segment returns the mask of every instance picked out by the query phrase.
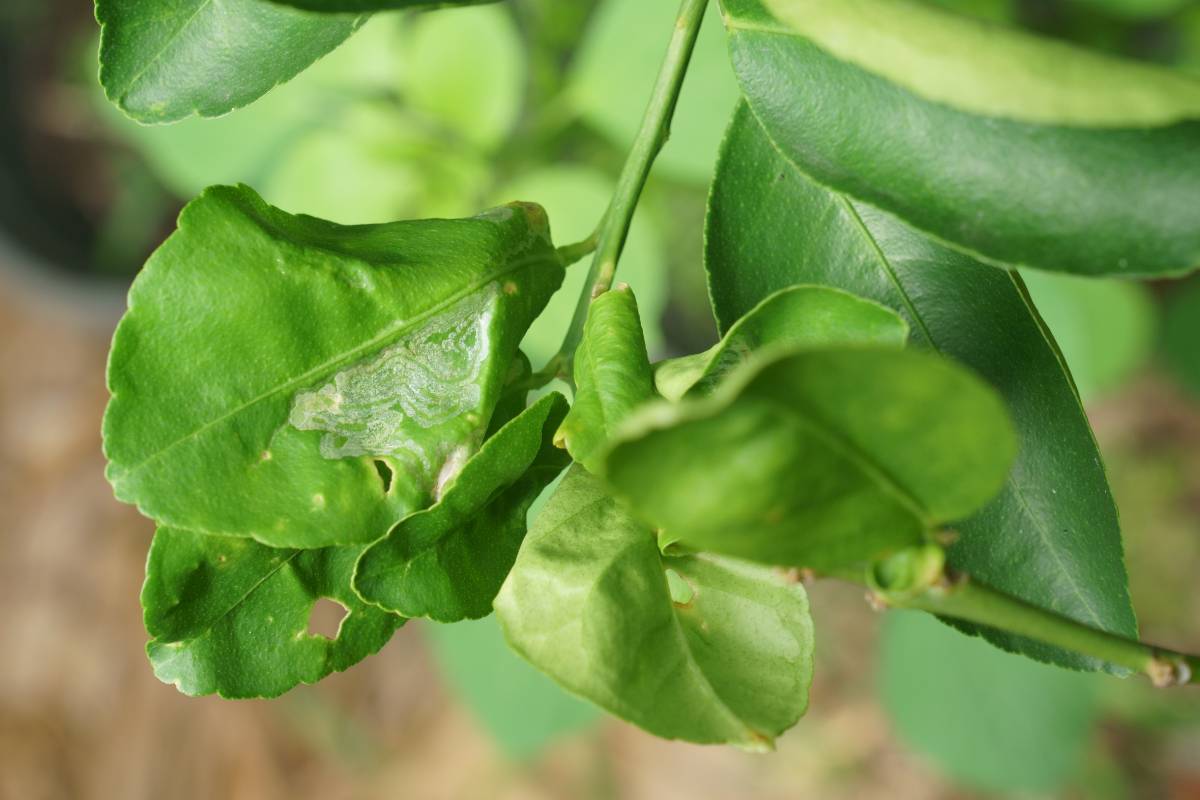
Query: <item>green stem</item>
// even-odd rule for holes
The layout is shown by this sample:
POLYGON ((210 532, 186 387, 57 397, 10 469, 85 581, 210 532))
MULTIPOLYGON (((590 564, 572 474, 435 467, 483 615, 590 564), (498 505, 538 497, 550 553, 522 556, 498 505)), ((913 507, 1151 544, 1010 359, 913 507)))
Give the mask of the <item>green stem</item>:
POLYGON ((939 549, 927 548, 922 552, 902 554, 875 568, 867 581, 882 604, 888 607, 915 609, 991 627, 1095 658, 1146 675, 1156 686, 1163 687, 1187 684, 1200 684, 1200 657, 1157 647, 1094 628, 1011 596, 961 575, 946 575, 941 566, 943 557, 939 549), (891 588, 880 587, 881 581, 891 588))
POLYGON ((623 168, 610 206, 599 226, 597 250, 570 326, 558 357, 569 367, 581 338, 591 300, 611 287, 617 266, 638 202, 654 161, 669 137, 671 120, 706 9, 709 0, 682 0, 671 40, 640 128, 623 168))

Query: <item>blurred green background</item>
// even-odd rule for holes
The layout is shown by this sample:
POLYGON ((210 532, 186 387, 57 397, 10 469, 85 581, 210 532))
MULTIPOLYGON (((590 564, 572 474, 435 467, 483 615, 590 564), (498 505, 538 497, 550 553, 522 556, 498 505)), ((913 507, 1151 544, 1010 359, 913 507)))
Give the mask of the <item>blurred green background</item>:
MULTIPOLYGON (((517 198, 544 204, 560 244, 586 237, 602 214, 644 106, 675 13, 675 0, 524 0, 437 13, 379 15, 337 52, 255 104, 224 118, 145 128, 126 120, 106 102, 96 80, 96 32, 87 4, 65 0, 8 0, 0 10, 0 413, 0 598, 7 607, 0 630, 5 665, 0 687, 0 798, 731 797, 983 797, 1200 798, 1200 691, 1156 692, 1141 683, 1071 673, 1004 654, 919 615, 874 616, 851 588, 814 586, 819 662, 810 715, 768 757, 659 742, 566 695, 507 651, 493 622, 409 626, 382 654, 354 670, 271 703, 184 699, 155 681, 143 659, 136 596, 150 524, 113 502, 101 475, 98 436, 104 354, 129 279, 171 228, 180 206, 209 183, 247 182, 277 206, 346 223, 467 214, 517 198)), ((1200 650, 1200 278, 1137 284, 1028 273, 1028 285, 1073 371, 1094 422, 1122 513, 1134 598, 1147 639, 1200 650)), ((714 338, 701 265, 703 207, 718 145, 737 95, 715 9, 705 24, 672 130, 635 221, 618 277, 636 289, 653 356, 695 352, 714 338)), ((928 0, 966 13, 1200 73, 1200 2, 1183 0, 928 0)), ((555 351, 584 278, 579 267, 523 345, 537 366, 555 351)))

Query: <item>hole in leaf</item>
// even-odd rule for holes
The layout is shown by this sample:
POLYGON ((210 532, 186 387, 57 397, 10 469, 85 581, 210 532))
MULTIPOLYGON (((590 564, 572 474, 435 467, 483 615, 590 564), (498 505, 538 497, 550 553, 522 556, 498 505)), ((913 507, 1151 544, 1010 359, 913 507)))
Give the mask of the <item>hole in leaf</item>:
POLYGON ((667 569, 665 572, 669 590, 672 601, 676 607, 686 608, 690 606, 695 596, 695 591, 688 581, 672 569, 667 569))
POLYGON ((307 633, 332 640, 337 637, 342 622, 349 612, 347 608, 335 600, 328 598, 319 598, 314 605, 310 614, 307 633))
POLYGON ((389 493, 394 475, 393 471, 389 465, 384 460, 376 459, 374 465, 382 483, 384 494, 389 493))

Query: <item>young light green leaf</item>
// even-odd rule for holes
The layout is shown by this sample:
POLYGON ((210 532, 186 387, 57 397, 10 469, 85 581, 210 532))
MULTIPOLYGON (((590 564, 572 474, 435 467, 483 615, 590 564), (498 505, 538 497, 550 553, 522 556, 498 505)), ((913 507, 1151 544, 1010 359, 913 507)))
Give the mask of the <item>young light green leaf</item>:
POLYGON ((574 358, 573 371, 577 387, 575 402, 555 437, 556 442, 567 449, 573 458, 593 472, 598 472, 600 454, 622 420, 639 405, 653 397, 652 376, 636 300, 631 290, 625 286, 618 287, 595 298, 590 305, 583 338, 574 358))
POLYGON ((1120 59, 1008 26, 985 24, 927 2, 897 0, 723 0, 733 31, 750 27, 807 39, 835 58, 873 74, 921 98, 986 117, 1074 127, 1146 128, 1200 118, 1200 82, 1187 75, 1144 62, 1120 59))
POLYGON ((767 563, 833 571, 875 560, 899 548, 922 542, 937 526, 968 517, 993 497, 1003 484, 1015 450, 1010 423, 998 397, 969 372, 931 354, 884 347, 837 347, 760 355, 730 377, 708 398, 649 408, 631 418, 605 460, 605 476, 618 495, 671 540, 699 549, 767 563))
POLYGON ((916 751, 932 759, 950 778, 981 791, 1004 793, 1056 793, 1079 765, 1098 717, 1096 678, 1039 664, 990 648, 981 641, 963 635, 918 612, 889 612, 883 628, 880 687, 883 703, 900 738, 916 751))
POLYGON ((677 401, 687 394, 698 396, 710 393, 724 377, 746 361, 752 353, 766 346, 782 346, 805 347, 840 344, 873 344, 902 346, 908 338, 908 325, 899 315, 881 305, 829 287, 802 285, 783 289, 769 296, 739 319, 714 347, 702 353, 661 362, 655 366, 654 378, 657 391, 668 400, 677 401))
MULTIPOLYGON (((775 149, 748 109, 741 108, 730 126, 709 204, 706 259, 714 310, 724 331, 768 295, 797 282, 828 284, 875 300, 903 314, 911 324, 913 344, 938 350, 975 370, 1002 394, 1020 437, 1016 465, 1000 495, 980 512, 955 526, 961 537, 949 552, 951 565, 1004 591, 1096 627, 1135 638, 1137 628, 1129 598, 1117 513, 1094 439, 1061 356, 1017 275, 990 268, 925 238, 887 214, 854 202, 809 180, 775 149)), ((983 633, 999 646, 1075 668, 1099 668, 1094 660, 994 631, 983 633)))
POLYGON ((336 671, 344 670, 380 649, 405 620, 363 604, 350 588, 351 574, 361 548, 330 548, 308 551, 273 549, 249 540, 207 536, 179 529, 159 528, 149 554, 142 598, 146 627, 152 638, 147 648, 156 676, 190 696, 217 693, 226 698, 272 697, 284 693, 300 683, 313 683, 336 671), (334 639, 308 632, 310 614, 320 598, 331 599, 347 610, 334 639))
POLYGON ((421 629, 430 643, 442 677, 509 758, 525 761, 536 759, 546 747, 571 734, 591 727, 603 715, 595 706, 569 694, 514 653, 507 645, 495 617, 449 625, 424 625, 421 629))
POLYGON ((768 570, 705 556, 662 557, 650 529, 634 519, 597 479, 578 466, 572 468, 535 523, 496 602, 497 616, 512 649, 566 688, 658 736, 701 743, 729 743, 761 749, 796 722, 805 710, 812 671, 813 634, 806 595, 799 584, 787 584, 768 570))
POLYGON ((540 207, 517 204, 471 218, 346 227, 273 209, 246 187, 211 189, 183 210, 179 229, 151 259, 131 290, 129 311, 117 330, 109 363, 110 402, 104 425, 108 473, 116 495, 165 525, 214 534, 248 536, 276 547, 315 547, 372 542, 406 514, 425 505, 454 477, 480 444, 523 332, 562 280, 563 272, 540 207))
POLYGON ((444 489, 437 504, 405 518, 384 538, 367 548, 355 569, 354 589, 365 601, 406 617, 427 617, 442 623, 481 618, 491 613, 492 602, 513 563, 526 532, 526 516, 531 505, 544 488, 569 464, 570 458, 552 443, 552 435, 569 409, 563 396, 553 393, 540 400, 492 436, 444 489))
POLYGON ((252 102, 275 86, 289 80, 344 41, 366 18, 354 15, 316 16, 260 0, 96 0, 96 16, 101 26, 100 80, 110 100, 132 117, 143 123, 171 122, 196 114, 206 117, 218 116, 252 102))
POLYGON ((1116 62, 900 0, 846 3, 835 0, 724 0, 734 66, 748 103, 782 153, 816 181, 893 213, 923 231, 994 264, 1087 274, 1158 275, 1200 267, 1200 156, 1200 81, 1147 67, 1116 62))

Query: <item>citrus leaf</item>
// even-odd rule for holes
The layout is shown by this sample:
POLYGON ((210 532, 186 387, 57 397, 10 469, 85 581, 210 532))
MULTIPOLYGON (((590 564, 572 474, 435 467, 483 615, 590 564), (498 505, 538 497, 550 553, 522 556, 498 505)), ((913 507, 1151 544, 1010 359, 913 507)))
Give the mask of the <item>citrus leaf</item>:
POLYGON ((1160 275, 1200 267, 1200 224, 1194 211, 1200 201, 1200 81, 1149 66, 1125 63, 902 0, 867 0, 853 4, 830 0, 724 0, 734 67, 749 105, 781 152, 814 180, 893 213, 923 231, 994 264, 1087 274, 1160 275))
POLYGON ((442 622, 481 618, 491 613, 493 600, 509 571, 526 532, 526 517, 533 500, 569 464, 570 458, 552 444, 552 434, 567 413, 568 405, 562 395, 552 394, 545 396, 491 437, 446 488, 436 505, 406 517, 384 538, 367 548, 355 569, 354 589, 364 601, 407 617, 426 617, 442 622))
POLYGON ((575 354, 573 372, 577 387, 575 402, 555 437, 557 443, 566 448, 573 458, 593 472, 598 472, 600 455, 618 425, 633 409, 653 396, 652 376, 636 300, 631 290, 626 286, 616 288, 595 298, 590 305, 581 343, 575 354))
POLYGON ((802 285, 787 288, 770 295, 740 318, 714 347, 702 353, 662 362, 655 366, 654 379, 659 393, 668 400, 677 401, 687 394, 698 396, 710 393, 724 377, 746 361, 752 353, 766 346, 811 346, 837 344, 891 344, 902 346, 908 338, 908 324, 894 312, 876 303, 834 288, 802 285))
POLYGON ((1016 446, 1000 399, 969 372, 931 354, 885 347, 838 347, 760 355, 727 379, 711 397, 649 408, 632 416, 606 458, 605 476, 619 497, 672 540, 696 549, 774 564, 833 571, 875 560, 903 547, 920 543, 939 525, 965 518, 991 499, 1004 482, 1016 446))
MULTIPOLYGON (((770 294, 798 282, 830 284, 896 309, 910 322, 913 344, 938 350, 975 370, 999 391, 1012 415, 1020 443, 1015 467, 998 497, 977 514, 955 526, 961 538, 949 551, 951 565, 1000 589, 1093 626, 1134 638, 1138 633, 1129 597, 1117 512, 1090 428, 1057 348, 1017 275, 988 267, 923 237, 894 218, 815 184, 780 155, 744 106, 733 118, 710 199, 706 259, 715 313, 723 331, 770 294)), ((1094 660, 992 630, 983 634, 1004 648, 1076 668, 1098 669, 1094 660)))
POLYGON ((1011 26, 984 23, 925 2, 910 0, 859 0, 851 4, 834 0, 723 0, 733 31, 745 28, 805 38, 836 59, 883 78, 921 98, 986 117, 1081 127, 1154 127, 1200 117, 1200 80, 1150 63, 1117 58, 1054 39, 1041 37, 1011 26))
POLYGON ((424 506, 449 482, 480 444, 521 337, 564 275, 540 207, 518 204, 471 218, 346 227, 273 209, 246 187, 211 189, 184 209, 178 229, 151 259, 130 291, 130 308, 115 334, 108 375, 112 397, 103 423, 108 471, 116 495, 165 525, 206 533, 253 537, 271 546, 308 548, 372 542, 408 513, 424 506))
POLYGON ((571 469, 536 521, 496 602, 497 617, 512 649, 564 687, 658 736, 701 743, 731 743, 754 749, 768 746, 776 736, 793 725, 805 711, 812 672, 813 632, 804 588, 786 583, 768 570, 706 556, 661 556, 652 533, 610 496, 600 481, 577 466, 571 469))
POLYGON ((258 0, 96 0, 96 16, 101 26, 100 79, 108 98, 127 114, 143 123, 173 122, 195 114, 205 117, 219 116, 256 100, 275 86, 289 80, 347 39, 366 18, 354 15, 316 16, 258 0))
POLYGON ((179 529, 159 528, 151 546, 142 598, 146 628, 153 638, 146 648, 157 677, 189 695, 219 694, 228 698, 274 697, 301 683, 313 683, 333 672, 344 670, 380 649, 405 620, 365 605, 352 592, 349 579, 361 548, 329 548, 305 551, 270 548, 249 540, 207 536, 179 529), (333 639, 308 632, 310 614, 320 598, 332 599, 347 611, 333 639))

